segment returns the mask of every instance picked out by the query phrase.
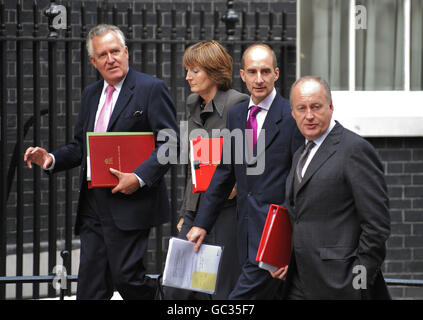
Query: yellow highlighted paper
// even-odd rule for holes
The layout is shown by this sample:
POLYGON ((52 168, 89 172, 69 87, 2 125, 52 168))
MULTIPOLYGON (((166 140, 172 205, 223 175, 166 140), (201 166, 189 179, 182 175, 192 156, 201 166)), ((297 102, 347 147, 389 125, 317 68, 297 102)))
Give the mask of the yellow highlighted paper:
POLYGON ((204 272, 194 271, 192 277, 192 285, 191 283, 192 288, 196 288, 198 289, 214 291, 215 289, 217 274, 215 273, 204 272))

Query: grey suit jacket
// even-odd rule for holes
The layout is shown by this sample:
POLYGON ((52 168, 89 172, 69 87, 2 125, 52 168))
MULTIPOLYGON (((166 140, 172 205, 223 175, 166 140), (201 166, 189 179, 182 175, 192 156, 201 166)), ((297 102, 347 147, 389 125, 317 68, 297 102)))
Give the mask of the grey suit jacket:
MULTIPOLYGON (((198 94, 194 93, 187 97, 188 130, 188 135, 195 129, 204 129, 207 133, 209 137, 212 137, 212 129, 222 129, 226 128, 227 112, 234 106, 241 102, 249 99, 248 95, 239 92, 233 89, 230 89, 226 91, 218 90, 215 96, 203 110, 200 107, 202 100, 198 94), (207 118, 205 122, 200 118, 206 114, 207 118)), ((203 194, 192 192, 192 182, 191 171, 188 170, 186 187, 183 202, 180 211, 180 216, 182 216, 186 210, 188 210, 196 212, 203 194)))
POLYGON ((337 123, 322 144, 311 161, 296 194, 294 194, 293 184, 295 168, 303 148, 299 149, 294 156, 291 170, 286 182, 286 203, 293 229, 292 239, 295 263, 291 260, 286 281, 289 285, 295 267, 298 268, 299 276, 303 283, 305 297, 311 299, 333 299, 390 298, 380 270, 386 251, 385 245, 390 233, 390 222, 388 198, 382 163, 373 147, 364 139, 337 123), (353 268, 358 265, 365 267, 367 279, 366 290, 354 289, 352 280, 364 269, 358 269, 353 274, 353 268))

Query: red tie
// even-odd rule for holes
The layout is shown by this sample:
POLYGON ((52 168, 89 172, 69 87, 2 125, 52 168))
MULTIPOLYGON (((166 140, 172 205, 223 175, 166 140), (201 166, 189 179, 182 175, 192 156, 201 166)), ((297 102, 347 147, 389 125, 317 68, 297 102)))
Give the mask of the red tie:
POLYGON ((106 89, 106 91, 107 95, 106 100, 100 112, 95 128, 95 132, 106 132, 107 130, 108 124, 110 119, 112 106, 112 96, 113 92, 115 89, 113 86, 109 85, 106 89))

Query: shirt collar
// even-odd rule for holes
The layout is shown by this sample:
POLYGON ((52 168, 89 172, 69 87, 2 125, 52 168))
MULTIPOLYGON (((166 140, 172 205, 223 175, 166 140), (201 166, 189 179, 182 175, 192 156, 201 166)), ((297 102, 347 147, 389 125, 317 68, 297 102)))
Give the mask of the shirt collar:
MULTIPOLYGON (((331 130, 335 127, 336 123, 334 119, 332 117, 328 128, 324 134, 318 138, 314 140, 313 141, 318 148, 323 142, 329 134, 331 130)), ((308 142, 307 138, 306 140, 306 144, 308 142)))
MULTIPOLYGON (((274 99, 276 96, 276 90, 277 89, 273 88, 272 92, 264 99, 258 104, 256 105, 258 106, 262 109, 266 110, 267 112, 270 108, 271 104, 272 104, 274 99)), ((255 106, 254 101, 253 103, 251 96, 250 99, 248 108, 250 109, 253 106, 255 106)))
MULTIPOLYGON (((128 67, 128 71, 125 76, 121 81, 114 85, 113 86, 115 89, 114 93, 115 92, 119 93, 125 80, 128 73, 129 72, 129 68, 128 67)), ((105 81, 107 80, 104 80, 103 91, 102 89, 102 94, 105 94, 107 86, 110 84, 105 81)))

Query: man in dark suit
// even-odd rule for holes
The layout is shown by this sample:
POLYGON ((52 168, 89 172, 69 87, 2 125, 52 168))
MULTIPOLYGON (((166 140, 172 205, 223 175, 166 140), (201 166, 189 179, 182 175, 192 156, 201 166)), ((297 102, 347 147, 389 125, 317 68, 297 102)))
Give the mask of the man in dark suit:
POLYGON ((52 173, 81 166, 80 181, 80 189, 75 232, 80 235, 81 243, 80 265, 78 277, 77 299, 110 299, 115 287, 124 299, 152 299, 155 292, 154 281, 146 277, 143 260, 147 247, 150 228, 168 221, 170 212, 166 186, 162 177, 170 167, 158 158, 158 149, 165 143, 156 137, 161 129, 172 129, 176 136, 168 138, 167 145, 177 148, 178 143, 176 118, 174 105, 163 81, 135 71, 128 67, 129 57, 124 35, 119 28, 111 25, 98 25, 89 32, 87 39, 87 48, 92 65, 97 69, 104 79, 96 82, 86 88, 82 94, 80 112, 76 123, 73 141, 50 154, 41 147, 31 147, 27 149, 24 158, 30 168, 32 162, 42 166, 47 172, 52 173), (111 190, 107 188, 87 189, 87 156, 86 135, 89 131, 138 132, 153 132, 156 138, 156 147, 151 156, 131 173, 110 169, 119 180, 118 185, 111 190))
POLYGON ((198 250, 207 232, 211 230, 224 202, 228 197, 236 183, 237 194, 238 226, 238 253, 242 268, 241 274, 228 299, 271 299, 276 297, 280 285, 266 270, 260 269, 255 259, 270 203, 280 204, 284 203, 285 180, 291 166, 292 156, 304 139, 299 132, 291 115, 289 102, 277 93, 274 84, 279 76, 275 55, 272 49, 264 44, 254 44, 243 53, 241 75, 251 95, 250 100, 237 105, 228 112, 227 127, 231 132, 245 132, 247 137, 246 153, 243 149, 243 145, 237 142, 233 135, 230 144, 230 161, 225 161, 226 148, 223 149, 223 161, 217 168, 194 221, 194 226, 187 235, 188 240, 196 243, 194 250, 198 250), (252 133, 252 145, 248 137, 248 133, 252 133))
MULTIPOLYGON (((307 76, 296 81, 291 88, 291 98, 292 114, 300 130, 306 139, 306 146, 299 149, 294 156, 291 170, 286 182, 286 203, 293 229, 292 239, 293 247, 285 282, 286 298, 293 299, 389 299, 390 297, 380 269, 386 253, 385 243, 390 233, 390 221, 387 190, 382 164, 374 148, 365 140, 356 134, 346 129, 332 118, 333 108, 330 90, 326 82, 320 78, 307 76)), ((286 272, 277 271, 273 275, 280 278, 284 277, 286 272)))

